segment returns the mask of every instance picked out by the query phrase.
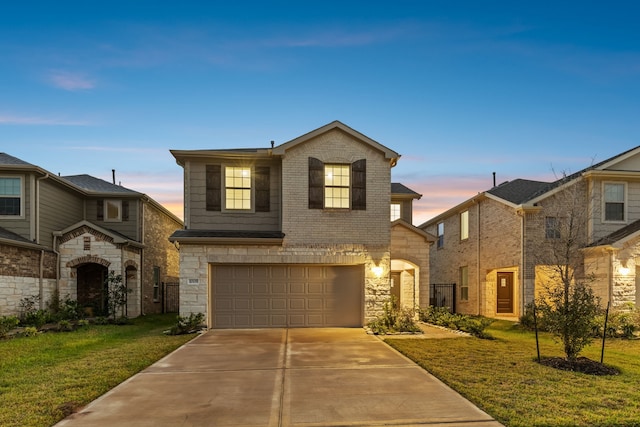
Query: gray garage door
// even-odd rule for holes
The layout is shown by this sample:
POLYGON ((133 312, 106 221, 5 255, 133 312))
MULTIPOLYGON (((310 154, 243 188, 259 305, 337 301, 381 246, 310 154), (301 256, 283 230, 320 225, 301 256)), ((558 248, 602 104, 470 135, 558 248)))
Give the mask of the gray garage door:
POLYGON ((211 306, 213 310, 213 328, 257 328, 280 327, 353 327, 362 326, 364 275, 364 266, 276 265, 213 265, 212 270, 212 279, 211 306))

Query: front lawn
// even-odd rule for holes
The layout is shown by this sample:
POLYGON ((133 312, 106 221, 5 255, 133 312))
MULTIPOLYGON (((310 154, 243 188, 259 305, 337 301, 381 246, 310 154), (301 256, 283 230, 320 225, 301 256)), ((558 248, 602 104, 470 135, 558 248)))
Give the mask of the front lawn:
MULTIPOLYGON (((441 340, 433 339, 385 339, 387 343, 407 356, 508 427, 559 426, 640 426, 640 340, 609 339, 606 344, 604 363, 619 369, 621 374, 613 376, 592 376, 580 373, 557 370, 537 363, 535 333, 521 330, 510 322, 498 321, 486 329, 496 340, 469 338, 441 340)), ((547 334, 541 334, 541 357, 563 356, 561 344, 557 343, 547 334)), ((582 355, 594 360, 600 361, 601 342, 597 340, 583 351, 582 355)))
POLYGON ((73 411, 85 405, 131 376, 190 340, 194 335, 167 336, 161 332, 176 323, 176 314, 152 315, 134 319, 132 325, 85 326, 73 332, 43 333, 37 336, 0 340, 0 425, 5 427, 12 426, 50 426, 60 420, 73 411))

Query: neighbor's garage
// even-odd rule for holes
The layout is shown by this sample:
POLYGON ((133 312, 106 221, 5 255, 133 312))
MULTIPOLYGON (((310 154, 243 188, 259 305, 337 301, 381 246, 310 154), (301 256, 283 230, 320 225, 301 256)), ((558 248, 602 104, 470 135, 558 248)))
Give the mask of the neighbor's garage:
POLYGON ((215 265, 211 266, 212 281, 211 304, 213 308, 212 319, 214 328, 258 328, 281 327, 362 327, 363 312, 364 266, 294 265, 215 265))

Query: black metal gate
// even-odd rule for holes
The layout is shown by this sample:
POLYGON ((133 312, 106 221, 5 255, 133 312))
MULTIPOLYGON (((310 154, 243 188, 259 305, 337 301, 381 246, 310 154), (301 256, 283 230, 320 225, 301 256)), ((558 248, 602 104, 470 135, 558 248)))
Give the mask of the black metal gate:
POLYGON ((179 312, 179 283, 164 283, 163 308, 163 313, 175 313, 179 312))
POLYGON ((430 305, 437 307, 447 307, 452 314, 456 312, 456 283, 450 283, 448 284, 430 284, 430 305))

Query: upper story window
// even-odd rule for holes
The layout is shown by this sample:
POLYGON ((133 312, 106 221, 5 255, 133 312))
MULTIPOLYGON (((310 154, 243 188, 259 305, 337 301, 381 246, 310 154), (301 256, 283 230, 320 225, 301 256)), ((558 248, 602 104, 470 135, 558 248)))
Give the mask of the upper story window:
POLYGON ((604 221, 625 221, 625 205, 626 185, 623 183, 604 183, 604 221))
POLYGON ((20 177, 0 177, 0 216, 21 216, 22 196, 22 181, 20 177))
POLYGON ((219 211, 224 210, 239 210, 261 212, 269 212, 271 199, 270 176, 270 167, 266 166, 223 166, 219 164, 206 165, 205 173, 206 211, 219 211))
POLYGON ((349 208, 350 202, 350 166, 342 164, 325 164, 325 208, 349 208))
POLYGON ((251 167, 225 167, 225 208, 228 210, 251 210, 251 181, 251 167))
POLYGON ((308 184, 309 196, 308 205, 309 209, 323 209, 366 210, 366 159, 358 160, 350 164, 325 163, 318 159, 309 156, 309 169, 308 184))
POLYGON ((390 210, 390 217, 391 221, 394 221, 401 218, 401 204, 399 203, 391 203, 390 210))
POLYGON ((437 224, 437 248, 442 248, 444 245, 444 224, 445 223, 441 222, 437 224))
POLYGON ((560 226, 560 220, 556 217, 545 217, 545 237, 548 239, 558 239, 561 237, 560 226))
POLYGON ((460 238, 461 240, 465 240, 469 238, 469 211, 465 211, 460 214, 460 238))
POLYGON ((97 220, 108 222, 120 222, 129 220, 129 201, 117 199, 101 199, 97 201, 97 220))

